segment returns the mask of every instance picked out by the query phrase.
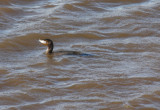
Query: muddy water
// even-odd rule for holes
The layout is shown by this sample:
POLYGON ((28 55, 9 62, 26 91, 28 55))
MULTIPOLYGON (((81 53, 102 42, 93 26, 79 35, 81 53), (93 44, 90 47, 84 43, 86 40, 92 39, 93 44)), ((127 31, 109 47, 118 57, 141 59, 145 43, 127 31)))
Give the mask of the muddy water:
POLYGON ((0 109, 3 110, 159 110, 160 108, 160 31, 159 33, 160 27, 160 1, 158 0, 72 0, 1 0, 0 3, 0 109), (61 56, 45 55, 44 52, 46 48, 38 43, 38 40, 43 38, 48 38, 53 40, 55 46, 54 50, 73 50, 95 55, 90 57, 82 56, 69 56, 65 55, 61 56))

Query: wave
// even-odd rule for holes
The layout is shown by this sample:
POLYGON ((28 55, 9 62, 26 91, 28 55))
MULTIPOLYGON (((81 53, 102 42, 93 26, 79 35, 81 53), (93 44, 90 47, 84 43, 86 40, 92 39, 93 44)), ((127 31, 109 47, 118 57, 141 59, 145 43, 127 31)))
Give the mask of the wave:
POLYGON ((78 42, 76 43, 84 42, 84 40, 89 42, 100 39, 102 38, 98 36, 97 35, 84 33, 85 34, 79 33, 81 34, 68 34, 58 35, 54 35, 54 36, 50 34, 41 34, 31 33, 33 34, 28 34, 23 36, 19 36, 9 39, 5 39, 4 41, 0 42, 0 48, 3 50, 20 50, 29 49, 33 48, 32 49, 40 46, 39 42, 37 41, 40 39, 44 39, 48 38, 54 40, 55 43, 58 44, 63 44, 69 42, 67 43, 71 45, 67 45, 72 47, 75 44, 72 42, 78 42))
POLYGON ((23 13, 22 9, 16 8, 12 8, 0 7, 0 13, 4 15, 6 14, 9 15, 13 15, 11 16, 15 15, 18 15, 23 13))
POLYGON ((15 37, 11 39, 5 39, 4 41, 0 42, 0 47, 1 49, 6 51, 9 50, 19 50, 28 49, 26 48, 30 49, 36 47, 38 44, 38 40, 40 36, 44 36, 43 35, 37 34, 30 34, 28 35, 15 37))

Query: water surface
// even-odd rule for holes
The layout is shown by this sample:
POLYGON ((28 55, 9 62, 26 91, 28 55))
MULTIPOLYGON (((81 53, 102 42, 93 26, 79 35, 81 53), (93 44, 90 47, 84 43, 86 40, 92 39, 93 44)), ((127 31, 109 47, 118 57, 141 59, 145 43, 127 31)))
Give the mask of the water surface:
POLYGON ((160 34, 159 30, 160 14, 160 1, 156 0, 78 0, 1 0, 0 3, 0 109, 3 110, 159 110, 160 106, 160 61, 160 34), (69 56, 65 55, 61 56, 49 56, 44 54, 46 47, 39 44, 38 39, 42 39, 47 38, 54 40, 55 50, 73 50, 95 55, 91 57, 81 56, 69 56))

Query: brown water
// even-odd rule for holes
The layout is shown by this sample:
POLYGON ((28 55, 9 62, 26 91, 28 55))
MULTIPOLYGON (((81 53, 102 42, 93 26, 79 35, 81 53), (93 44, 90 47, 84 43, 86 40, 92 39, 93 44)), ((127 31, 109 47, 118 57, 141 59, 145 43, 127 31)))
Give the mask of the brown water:
POLYGON ((160 0, 0 0, 0 110, 160 110, 160 27, 160 0), (46 47, 39 44, 38 40, 43 38, 49 38, 54 40, 55 50, 74 50, 95 55, 90 57, 82 56, 69 56, 65 55, 61 56, 48 56, 44 54, 46 47))

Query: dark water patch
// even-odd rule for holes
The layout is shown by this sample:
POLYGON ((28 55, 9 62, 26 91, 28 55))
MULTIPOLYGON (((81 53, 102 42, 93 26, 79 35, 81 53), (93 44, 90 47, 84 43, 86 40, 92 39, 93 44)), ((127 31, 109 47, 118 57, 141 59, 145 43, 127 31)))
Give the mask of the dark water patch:
POLYGON ((73 11, 77 12, 81 12, 82 10, 82 9, 77 7, 72 4, 65 4, 63 8, 65 9, 73 12, 73 11))
POLYGON ((120 85, 128 86, 139 85, 134 82, 139 82, 140 85, 147 85, 160 81, 160 79, 159 78, 151 77, 153 78, 149 77, 144 78, 146 77, 142 78, 144 77, 141 78, 137 77, 139 78, 134 77, 136 78, 129 78, 127 81, 125 78, 113 79, 109 79, 109 84, 115 85, 113 84, 117 85, 118 82, 120 85))
POLYGON ((32 89, 28 91, 31 92, 33 94, 38 94, 36 95, 41 94, 42 95, 43 94, 47 94, 45 95, 49 94, 47 95, 51 94, 52 91, 48 89, 44 88, 34 88, 36 89, 32 89))
POLYGON ((85 83, 83 84, 77 84, 73 85, 70 87, 67 88, 69 89, 82 90, 88 89, 99 88, 99 89, 104 87, 102 86, 104 85, 100 85, 96 83, 85 83))
POLYGON ((102 2, 111 3, 109 2, 118 3, 116 2, 120 3, 118 2, 122 3, 120 2, 129 3, 142 3, 146 1, 149 1, 147 0, 138 0, 140 1, 133 0, 127 1, 129 0, 122 0, 124 1, 118 0, 93 0, 91 1, 87 0, 87 2, 102 2))
POLYGON ((9 2, 12 0, 1 0, 0 2, 0 6, 8 5, 12 4, 9 2))
POLYGON ((149 1, 147 0, 138 0, 140 1, 133 0, 127 1, 129 0, 122 0, 124 1, 118 0, 98 0, 100 1, 96 0, 91 0, 93 1, 83 1, 78 3, 74 3, 78 6, 85 7, 93 9, 95 9, 91 6, 99 7, 97 8, 101 7, 102 11, 104 8, 108 9, 106 8, 108 7, 113 7, 111 8, 124 5, 130 5, 144 3, 149 1), (106 7, 104 6, 108 6, 106 7))
POLYGON ((3 16, 6 14, 12 16, 12 17, 18 15, 23 14, 23 11, 20 9, 13 8, 9 8, 1 7, 0 10, 0 12, 4 14, 3 16))
POLYGON ((19 0, 21 1, 17 0, 10 0, 11 3, 18 5, 30 5, 31 6, 37 4, 41 1, 43 0, 26 0, 28 1, 24 0, 19 0))
POLYGON ((0 75, 8 74, 9 72, 7 70, 1 69, 0 70, 0 75))
POLYGON ((1 99, 0 104, 2 106, 3 106, 6 105, 4 106, 9 105, 16 105, 20 103, 20 101, 12 97, 8 96, 0 96, 0 101, 1 99))
POLYGON ((82 1, 84 2, 74 3, 72 5, 77 7, 77 8, 81 9, 82 12, 86 12, 88 9, 88 11, 91 10, 89 11, 102 12, 107 10, 105 9, 106 7, 105 8, 106 4, 104 4, 102 2, 96 3, 94 4, 93 0, 92 2, 88 1, 82 1), (103 5, 100 4, 102 3, 103 4, 103 5))
POLYGON ((156 103, 160 101, 160 99, 159 95, 154 94, 156 95, 151 95, 147 94, 149 95, 144 95, 141 97, 137 99, 133 100, 129 102, 132 107, 137 108, 139 108, 143 110, 149 109, 147 110, 158 110, 159 108, 159 103, 156 103))
POLYGON ((79 33, 77 34, 67 34, 55 35, 52 37, 56 39, 54 40, 59 39, 57 40, 62 39, 60 41, 64 42, 64 40, 67 41, 65 40, 72 41, 76 41, 74 40, 80 41, 84 41, 82 40, 86 41, 90 41, 94 40, 92 41, 99 40, 102 38, 99 36, 94 34, 86 33, 79 33))
POLYGON ((24 92, 20 93, 18 93, 14 95, 14 98, 20 100, 22 104, 22 105, 26 102, 32 102, 36 101, 35 98, 34 98, 28 94, 24 92))
POLYGON ((3 80, 3 82, 0 84, 2 88, 3 87, 3 89, 7 89, 7 87, 12 87, 13 88, 13 87, 15 88, 15 87, 20 87, 25 84, 27 82, 26 80, 20 77, 17 78, 7 78, 5 77, 6 80, 3 80), (4 85, 5 85, 5 86, 4 85), (3 86, 4 86, 4 87, 3 86), (6 87, 6 88, 5 88, 6 87))
POLYGON ((40 68, 46 64, 44 63, 37 63, 35 64, 30 65, 27 67, 36 68, 40 68))
POLYGON ((42 7, 47 8, 53 8, 57 5, 54 5, 49 3, 47 4, 46 4, 42 7))

